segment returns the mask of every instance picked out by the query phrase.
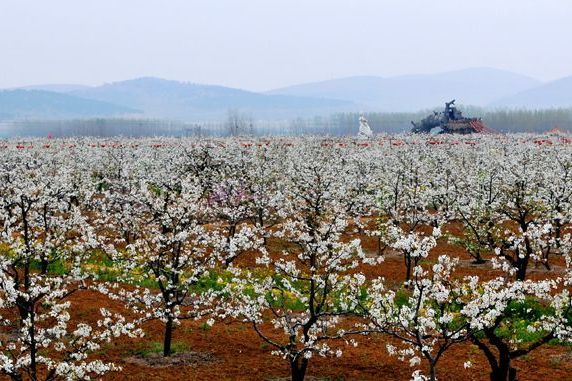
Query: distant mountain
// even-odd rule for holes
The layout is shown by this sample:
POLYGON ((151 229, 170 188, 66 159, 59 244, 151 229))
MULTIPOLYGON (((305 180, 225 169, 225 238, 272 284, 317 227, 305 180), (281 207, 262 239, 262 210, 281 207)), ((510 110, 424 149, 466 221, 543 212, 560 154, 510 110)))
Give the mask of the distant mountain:
POLYGON ((45 119, 97 117, 108 116, 119 116, 139 113, 136 109, 116 105, 106 102, 83 99, 70 95, 52 92, 36 90, 4 90, 0 92, 0 119, 45 119))
POLYGON ((539 109, 541 108, 572 107, 572 76, 553 81, 545 84, 501 99, 490 104, 491 107, 502 108, 526 108, 539 109))
POLYGON ((37 85, 27 86, 16 88, 10 90, 15 90, 19 89, 26 90, 37 90, 54 92, 61 93, 68 93, 73 91, 86 89, 90 87, 85 85, 69 84, 47 84, 45 85, 37 85))
POLYGON ((459 103, 467 105, 484 106, 498 99, 539 86, 541 82, 532 78, 506 71, 488 68, 474 68, 437 74, 421 75, 411 75, 385 78, 379 77, 352 77, 298 85, 269 91, 267 94, 329 98, 352 101, 371 111, 415 111, 442 105, 446 101, 455 98, 459 103))
POLYGON ((386 78, 366 76, 345 78, 293 86, 260 93, 220 86, 190 83, 147 77, 111 83, 93 87, 69 84, 40 85, 23 88, 0 91, 0 119, 60 119, 128 116, 198 122, 212 120, 225 120, 229 110, 235 110, 256 120, 264 119, 269 120, 303 118, 349 111, 409 112, 443 107, 443 103, 454 98, 460 106, 540 108, 553 107, 572 107, 572 77, 544 84, 534 79, 507 71, 485 68, 476 68, 429 75, 412 75, 386 78))
POLYGON ((229 109, 238 109, 256 119, 272 119, 305 116, 358 109, 349 101, 282 95, 268 95, 220 86, 197 84, 146 77, 137 79, 112 83, 101 86, 77 90, 71 92, 74 96, 116 104, 135 109, 143 110, 145 116, 150 117, 186 120, 220 119, 225 117, 229 109))

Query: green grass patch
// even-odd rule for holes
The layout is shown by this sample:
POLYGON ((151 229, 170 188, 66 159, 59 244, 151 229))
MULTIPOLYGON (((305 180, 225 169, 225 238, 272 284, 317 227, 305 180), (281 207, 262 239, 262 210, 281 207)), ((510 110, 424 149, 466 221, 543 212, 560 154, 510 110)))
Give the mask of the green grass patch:
MULTIPOLYGON (((153 354, 159 353, 163 352, 163 342, 151 342, 132 349, 130 353, 133 355, 141 357, 147 357, 153 354)), ((190 350, 190 346, 183 342, 173 342, 171 346, 171 350, 173 354, 178 353, 186 352, 190 350)))

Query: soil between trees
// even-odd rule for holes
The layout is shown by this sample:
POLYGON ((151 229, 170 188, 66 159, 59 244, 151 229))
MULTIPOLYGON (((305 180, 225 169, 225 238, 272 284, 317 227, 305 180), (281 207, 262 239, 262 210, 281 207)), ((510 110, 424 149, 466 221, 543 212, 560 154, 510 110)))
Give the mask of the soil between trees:
MULTIPOLYGON (((208 327, 201 321, 184 321, 176 328, 173 339, 189 350, 174 354, 172 359, 163 361, 159 352, 142 356, 136 353, 162 341, 163 327, 160 322, 150 322, 143 326, 146 334, 144 338, 115 340, 98 351, 93 357, 112 362, 122 367, 122 371, 107 373, 101 380, 125 381, 138 380, 152 381, 191 380, 202 381, 235 380, 239 381, 256 380, 288 380, 289 366, 282 358, 270 354, 271 349, 255 334, 250 325, 236 321, 217 322, 213 327, 208 327)), ((413 369, 408 364, 388 355, 386 348, 387 343, 398 344, 393 340, 380 334, 367 337, 356 336, 359 346, 354 347, 339 343, 343 353, 342 358, 329 358, 313 357, 309 367, 307 381, 364 380, 404 381, 410 379, 413 369)), ((515 361, 520 381, 535 381, 572 380, 572 348, 565 346, 548 344, 515 361)), ((490 370, 483 353, 469 342, 451 347, 440 360, 437 373, 439 380, 488 381, 490 370), (472 361, 472 368, 466 369, 462 364, 467 361, 472 361)), ((81 291, 71 296, 72 314, 84 321, 96 322, 101 307, 122 312, 119 304, 91 291, 81 291)), ((496 274, 488 264, 473 265, 470 257, 459 247, 450 245, 442 240, 426 260, 430 263, 443 253, 462 259, 456 275, 460 276, 474 274, 488 280, 496 274)), ((358 269, 370 276, 384 276, 387 282, 397 284, 403 280, 405 268, 401 257, 389 254, 383 263, 373 267, 368 266, 358 269)), ((376 252, 376 240, 361 236, 365 251, 376 252)), ((554 276, 558 276, 558 269, 562 267, 561 258, 553 257, 554 276)), ((531 271, 530 277, 546 277, 547 273, 538 266, 538 271, 531 271)), ((252 258, 244 257, 239 260, 244 267, 254 262, 252 258)))

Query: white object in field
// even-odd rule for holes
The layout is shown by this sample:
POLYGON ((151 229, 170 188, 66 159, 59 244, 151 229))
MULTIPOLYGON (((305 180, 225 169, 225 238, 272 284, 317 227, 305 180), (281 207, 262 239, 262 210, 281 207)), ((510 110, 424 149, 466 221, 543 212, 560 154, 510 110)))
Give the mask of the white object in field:
POLYGON ((367 120, 362 113, 361 115, 360 113, 359 123, 360 123, 359 127, 358 138, 363 139, 368 139, 373 137, 373 132, 370 127, 367 120))

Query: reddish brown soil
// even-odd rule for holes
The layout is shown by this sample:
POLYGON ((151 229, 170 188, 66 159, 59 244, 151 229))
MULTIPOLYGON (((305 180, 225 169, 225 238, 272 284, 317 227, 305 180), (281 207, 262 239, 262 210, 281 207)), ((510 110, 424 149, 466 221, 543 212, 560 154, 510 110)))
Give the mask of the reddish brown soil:
MULTIPOLYGON (((131 363, 128 358, 139 349, 144 348, 150 343, 162 341, 162 325, 153 322, 145 327, 146 335, 144 339, 124 340, 110 344, 98 353, 98 357, 114 362, 123 367, 122 372, 110 373, 103 380, 246 380, 269 380, 288 376, 289 370, 285 361, 278 357, 270 355, 268 346, 259 339, 249 325, 238 322, 221 322, 206 330, 200 322, 186 321, 175 332, 175 342, 182 342, 194 352, 211 354, 214 362, 200 363, 187 366, 154 367, 131 363)), ((340 359, 314 357, 311 361, 307 375, 330 380, 409 380, 412 370, 408 364, 388 355, 385 346, 391 340, 380 335, 369 337, 358 337, 359 345, 355 348, 342 343, 343 355, 340 359)), ((572 376, 572 352, 565 346, 547 345, 514 362, 519 371, 519 380, 570 380, 572 376)), ((438 367, 439 380, 488 380, 489 368, 485 358, 475 346, 465 343, 454 347, 443 356, 438 367), (470 369, 464 369, 463 364, 468 359, 474 364, 470 369)), ((74 300, 77 313, 86 316, 96 316, 98 306, 114 307, 95 293, 85 292, 74 300)))
MULTIPOLYGON (((138 351, 162 340, 162 325, 158 322, 148 323, 144 328, 147 335, 141 339, 124 339, 113 342, 100 350, 96 356, 107 361, 113 361, 124 369, 107 375, 102 380, 208 380, 272 380, 283 379, 290 374, 286 361, 270 354, 270 348, 261 341, 249 325, 235 321, 220 322, 205 330, 203 322, 185 321, 175 331, 174 342, 183 344, 192 351, 206 356, 213 361, 199 361, 186 366, 154 367, 132 362, 132 358, 138 351)), ((385 345, 392 340, 384 336, 377 335, 369 337, 357 337, 359 344, 356 348, 340 343, 344 354, 339 359, 312 357, 307 374, 321 380, 409 380, 413 370, 408 364, 388 355, 385 345)), ((515 361, 520 380, 572 380, 572 351, 566 346, 546 345, 515 361)), ((472 344, 464 343, 453 347, 445 354, 438 365, 438 380, 488 380, 489 366, 481 352, 472 344), (474 364, 470 369, 464 369, 463 364, 468 359, 474 364)), ((83 291, 72 296, 73 315, 83 320, 96 321, 100 306, 117 310, 119 305, 94 292, 83 291)), ((440 253, 460 257, 459 275, 477 274, 485 279, 495 275, 489 264, 479 265, 471 264, 471 258, 459 247, 449 245, 443 240, 426 261, 432 264, 440 253)), ((401 257, 389 254, 384 262, 374 267, 364 266, 361 270, 370 276, 384 276, 388 282, 399 283, 404 278, 404 267, 401 257)), ((366 252, 373 253, 377 252, 377 240, 361 236, 366 252)), ((542 266, 532 270, 531 277, 544 277, 558 274, 558 266, 549 274, 542 266)), ((238 261, 244 266, 252 266, 255 261, 247 256, 238 261)))

